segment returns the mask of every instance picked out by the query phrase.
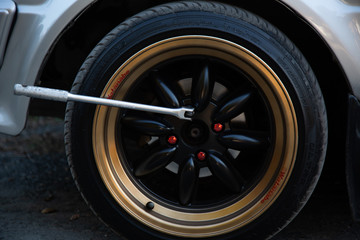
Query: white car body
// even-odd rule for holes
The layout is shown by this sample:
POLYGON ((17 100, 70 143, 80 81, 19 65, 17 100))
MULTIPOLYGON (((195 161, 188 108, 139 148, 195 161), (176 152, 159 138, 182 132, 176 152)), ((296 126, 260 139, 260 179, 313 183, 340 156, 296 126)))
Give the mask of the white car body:
MULTIPOLYGON (((8 17, 8 21, 13 23, 13 27, 0 29, 1 35, 1 41, 8 43, 2 45, 5 51, 3 63, 0 69, 0 132, 12 135, 19 134, 24 128, 28 112, 29 98, 13 95, 13 87, 17 83, 33 86, 38 79, 43 64, 56 41, 78 15, 96 1, 92 0, 71 0, 67 1, 55 0, 1 0, 0 5, 0 11, 8 17), (13 20, 10 14, 16 10, 16 16, 13 20)), ((360 3, 356 1, 344 0, 301 0, 297 1, 289 0, 281 1, 302 17, 318 32, 334 53, 346 75, 354 95, 360 98, 360 84, 359 80, 360 72, 360 3)))

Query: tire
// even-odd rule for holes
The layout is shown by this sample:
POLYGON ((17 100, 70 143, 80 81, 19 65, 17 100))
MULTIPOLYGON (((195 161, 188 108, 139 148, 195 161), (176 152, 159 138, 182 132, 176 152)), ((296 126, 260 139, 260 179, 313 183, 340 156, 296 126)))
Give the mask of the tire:
POLYGON ((65 140, 69 163, 76 183, 85 200, 97 216, 114 230, 130 239, 181 239, 185 238, 228 239, 263 239, 271 237, 288 224, 302 208, 310 196, 319 177, 323 165, 327 142, 327 121, 324 101, 315 76, 303 56, 290 40, 268 22, 246 11, 220 3, 194 1, 171 3, 156 7, 138 14, 124 22, 107 35, 92 52, 82 66, 72 87, 72 93, 174 108, 182 106, 195 108, 195 114, 191 121, 178 119, 172 116, 73 102, 68 103, 66 113, 65 140))

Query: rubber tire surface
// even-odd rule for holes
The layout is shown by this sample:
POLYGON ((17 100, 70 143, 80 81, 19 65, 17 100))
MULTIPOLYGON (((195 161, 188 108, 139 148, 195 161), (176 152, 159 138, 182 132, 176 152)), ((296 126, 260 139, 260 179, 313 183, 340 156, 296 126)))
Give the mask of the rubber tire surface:
MULTIPOLYGON (((241 45, 258 55, 274 70, 283 82, 294 104, 298 121, 299 131, 299 147, 295 166, 290 179, 281 195, 271 207, 261 216, 244 227, 225 235, 219 237, 219 239, 230 239, 234 238, 249 239, 263 239, 268 238, 279 231, 291 221, 302 208, 310 196, 320 175, 324 160, 327 142, 327 124, 324 100, 316 79, 310 67, 302 55, 290 40, 274 27, 261 18, 241 9, 227 5, 218 3, 198 1, 171 3, 152 8, 136 15, 118 26, 103 39, 90 54, 79 71, 71 91, 74 93, 91 96, 99 96, 113 73, 124 61, 141 49, 155 42, 171 37, 185 35, 205 35, 223 38, 241 45)), ((130 239, 181 239, 157 232, 141 224, 135 220, 119 207, 107 190, 101 179, 94 159, 92 145, 92 122, 95 106, 88 104, 69 102, 67 106, 65 121, 65 141, 68 158, 72 173, 78 188, 89 206, 100 219, 116 231, 120 232, 130 239)))

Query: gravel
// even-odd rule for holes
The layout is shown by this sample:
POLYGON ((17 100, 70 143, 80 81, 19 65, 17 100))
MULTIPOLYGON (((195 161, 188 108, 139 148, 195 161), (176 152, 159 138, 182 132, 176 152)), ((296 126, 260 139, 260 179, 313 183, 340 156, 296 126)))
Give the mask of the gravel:
MULTIPOLYGON (((26 128, 18 137, 0 135, 0 240, 55 240, 60 239, 75 240, 95 240, 99 239, 118 240, 125 240, 125 238, 114 233, 99 221, 88 208, 82 199, 73 182, 67 164, 63 142, 63 121, 59 119, 40 117, 31 117, 26 128)), ((333 177, 334 170, 328 170, 323 176, 317 189, 306 206, 296 219, 284 230, 273 239, 278 240, 317 240, 321 239, 342 240, 351 240, 360 239, 360 224, 354 222, 351 217, 343 174, 333 177)))

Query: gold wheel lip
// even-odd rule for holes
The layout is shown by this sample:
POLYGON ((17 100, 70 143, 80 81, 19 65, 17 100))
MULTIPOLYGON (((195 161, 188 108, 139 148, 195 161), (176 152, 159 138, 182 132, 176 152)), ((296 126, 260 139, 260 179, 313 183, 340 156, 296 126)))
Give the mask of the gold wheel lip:
POLYGON ((286 146, 286 151, 275 151, 269 169, 272 169, 272 173, 266 173, 257 186, 246 196, 232 205, 216 211, 198 214, 181 212, 163 207, 154 199, 150 199, 141 193, 132 182, 120 162, 112 160, 119 157, 116 149, 114 129, 104 128, 108 126, 115 126, 115 121, 118 111, 107 107, 97 107, 95 112, 93 128, 93 146, 96 163, 101 176, 107 188, 116 201, 131 215, 146 225, 159 231, 176 236, 207 237, 227 233, 247 224, 255 219, 271 206, 283 190, 291 174, 295 162, 298 142, 298 131, 295 110, 286 89, 276 74, 268 65, 252 52, 237 44, 220 38, 198 35, 192 35, 166 39, 153 44, 141 50, 126 61, 113 75, 102 93, 102 97, 111 98, 124 95, 121 90, 126 84, 130 84, 142 74, 144 70, 158 63, 160 58, 170 59, 178 54, 185 55, 199 52, 209 56, 226 56, 239 64, 254 76, 258 76, 254 79, 268 98, 273 111, 279 111, 274 113, 276 129, 276 145, 286 146), (148 201, 155 202, 155 208, 151 211, 147 211, 144 207, 148 201), (292 131, 279 130, 279 122, 284 123, 292 131), (243 202, 247 202, 248 209, 244 211, 243 202), (275 161, 276 158, 289 160, 283 162, 275 161), (284 135, 288 141, 282 140, 284 135), (105 138, 109 138, 106 145, 105 138), (99 144, 98 139, 102 139, 99 144), (225 220, 217 223, 221 219, 225 220))

